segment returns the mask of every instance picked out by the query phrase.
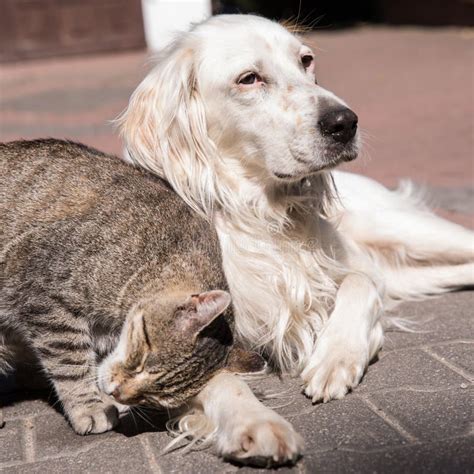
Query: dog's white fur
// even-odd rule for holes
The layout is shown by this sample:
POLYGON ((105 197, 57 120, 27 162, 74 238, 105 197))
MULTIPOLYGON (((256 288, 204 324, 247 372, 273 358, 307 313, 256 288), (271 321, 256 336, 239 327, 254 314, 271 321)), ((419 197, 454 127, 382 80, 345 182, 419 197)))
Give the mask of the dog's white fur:
MULTIPOLYGON (((265 351, 281 369, 302 375, 306 393, 314 402, 340 398, 358 384, 368 364, 383 345, 383 333, 380 317, 385 305, 396 300, 420 297, 473 283, 474 240, 472 232, 434 216, 406 187, 394 193, 370 179, 346 173, 328 171, 340 162, 354 158, 358 151, 359 136, 336 150, 316 128, 323 107, 345 104, 331 93, 315 84, 314 63, 304 66, 301 57, 314 55, 308 47, 279 24, 254 16, 233 15, 212 18, 181 37, 161 54, 155 67, 135 91, 121 120, 123 138, 133 161, 165 178, 188 204, 215 224, 221 242, 224 266, 233 300, 239 336, 265 351), (250 72, 256 74, 255 82, 247 85, 238 82, 250 72)), ((237 458, 257 457, 282 462, 293 458, 301 449, 301 441, 287 422, 261 405, 236 377, 225 374, 218 376, 196 401, 217 431, 220 453, 237 458)))

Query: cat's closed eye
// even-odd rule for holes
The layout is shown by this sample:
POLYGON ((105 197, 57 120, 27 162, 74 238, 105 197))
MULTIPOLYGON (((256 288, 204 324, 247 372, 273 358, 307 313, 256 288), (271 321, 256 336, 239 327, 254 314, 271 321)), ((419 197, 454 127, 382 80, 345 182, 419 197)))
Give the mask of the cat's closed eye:
POLYGON ((124 371, 129 374, 132 375, 140 374, 144 371, 145 365, 144 360, 144 362, 138 365, 137 365, 133 363, 132 364, 128 363, 127 365, 126 361, 123 366, 124 371))
POLYGON ((135 375, 142 374, 144 371, 145 370, 144 365, 139 365, 141 366, 135 367, 131 370, 130 369, 131 374, 135 375))

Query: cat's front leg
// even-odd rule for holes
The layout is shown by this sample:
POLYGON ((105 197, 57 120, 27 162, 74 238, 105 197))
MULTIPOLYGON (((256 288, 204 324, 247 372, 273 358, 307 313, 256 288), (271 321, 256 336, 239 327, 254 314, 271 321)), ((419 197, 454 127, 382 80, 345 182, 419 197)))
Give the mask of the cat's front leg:
MULTIPOLYGON (((66 359, 67 363, 60 368, 50 359, 47 364, 48 371, 65 414, 75 432, 82 435, 102 433, 110 430, 118 424, 118 411, 115 405, 100 393, 96 385, 96 368, 89 357, 82 357, 75 355, 73 359, 77 359, 77 364, 71 364, 72 360, 66 359)), ((58 359, 59 364, 63 363, 64 359, 58 359)))
POLYGON ((265 406, 258 400, 244 381, 237 376, 226 372, 215 376, 206 386, 198 396, 196 400, 216 430, 216 446, 219 454, 225 458, 244 463, 267 466, 291 463, 297 460, 301 456, 303 445, 302 437, 295 431, 290 423, 271 409, 265 406))
MULTIPOLYGON (((82 435, 106 432, 118 424, 118 416, 117 409, 112 402, 108 402, 97 388, 97 369, 95 361, 95 355, 85 322, 73 317, 59 317, 63 312, 47 318, 51 330, 47 332, 43 329, 35 332, 32 339, 35 350, 49 378, 53 384, 64 412, 75 432, 82 435)), ((34 327, 37 320, 32 323, 34 327)))

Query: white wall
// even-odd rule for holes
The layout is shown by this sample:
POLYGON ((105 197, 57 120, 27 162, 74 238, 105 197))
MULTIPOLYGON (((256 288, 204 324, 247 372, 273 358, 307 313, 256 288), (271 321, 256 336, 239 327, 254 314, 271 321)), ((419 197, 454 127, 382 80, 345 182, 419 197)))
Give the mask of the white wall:
POLYGON ((190 24, 202 21, 211 15, 211 0, 142 0, 142 6, 144 21, 145 36, 148 48, 154 52, 162 48, 172 40, 176 32, 189 29, 190 24))

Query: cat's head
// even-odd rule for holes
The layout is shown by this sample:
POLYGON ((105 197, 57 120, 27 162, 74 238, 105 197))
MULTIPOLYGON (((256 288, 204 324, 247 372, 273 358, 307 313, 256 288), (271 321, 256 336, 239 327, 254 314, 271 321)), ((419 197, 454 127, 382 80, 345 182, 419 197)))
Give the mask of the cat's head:
POLYGON ((232 344, 232 332, 225 317, 219 317, 228 307, 231 301, 230 295, 226 291, 215 290, 189 296, 173 294, 143 302, 132 309, 125 322, 116 348, 99 366, 99 388, 118 402, 126 405, 143 404, 173 408, 181 405, 197 394, 203 386, 225 363, 232 344))

